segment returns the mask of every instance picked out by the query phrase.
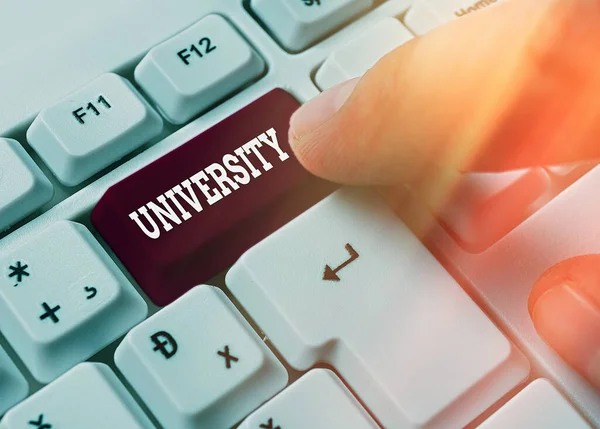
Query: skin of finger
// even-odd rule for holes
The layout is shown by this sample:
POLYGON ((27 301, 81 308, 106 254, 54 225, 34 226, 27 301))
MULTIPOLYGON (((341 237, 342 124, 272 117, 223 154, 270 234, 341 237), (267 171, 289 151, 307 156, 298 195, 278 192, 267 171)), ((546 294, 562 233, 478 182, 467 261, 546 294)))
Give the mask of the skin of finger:
POLYGON ((597 307, 571 285, 563 284, 547 290, 538 300, 532 313, 532 318, 536 328, 541 337, 571 365, 588 378, 591 382, 600 388, 600 314, 597 307))
POLYGON ((600 2, 593 0, 554 0, 551 4, 525 49, 522 69, 526 72, 515 95, 488 129, 490 133, 483 138, 485 148, 470 164, 471 169, 494 171, 538 165, 549 165, 565 163, 586 159, 599 159, 600 147, 597 142, 600 137, 600 65, 596 54, 600 49, 600 2))
MULTIPOLYGON (((423 176, 439 169, 462 171, 493 171, 519 167, 523 164, 562 163, 562 156, 575 156, 555 149, 550 153, 540 150, 545 144, 541 136, 552 134, 553 124, 560 128, 558 135, 566 136, 568 125, 577 121, 547 122, 577 106, 585 105, 583 94, 596 80, 594 72, 585 72, 581 58, 591 57, 592 41, 579 50, 570 45, 580 38, 569 31, 575 18, 583 15, 578 4, 593 3, 589 0, 522 0, 508 2, 465 17, 400 47, 385 57, 363 77, 345 105, 329 120, 291 145, 307 169, 328 179, 353 184, 397 184, 423 180, 423 176), (540 119, 534 113, 535 107, 548 105, 540 119), (549 103, 558 95, 560 100, 570 100, 561 111, 561 103, 549 103), (577 84, 561 78, 565 74, 576 77, 577 84), (573 67, 564 69, 563 60, 574 63, 573 67), (546 42, 554 39, 563 40, 562 44, 546 42), (539 161, 536 154, 543 155, 539 161)), ((578 136, 583 142, 597 131, 591 128, 587 132, 579 131, 578 136)), ((600 27, 600 22, 592 12, 588 21, 600 27)), ((582 122, 592 124, 596 112, 582 122)), ((594 148, 584 156, 596 155, 600 148, 594 148)), ((591 25, 586 24, 584 34, 592 34, 591 25)), ((437 187, 452 187, 451 182, 437 187)))
POLYGON ((600 254, 592 254, 579 256, 567 259, 553 266, 544 272, 536 281, 530 293, 528 303, 528 308, 531 315, 535 305, 539 298, 550 289, 559 285, 566 284, 584 296, 592 303, 600 309, 600 254))

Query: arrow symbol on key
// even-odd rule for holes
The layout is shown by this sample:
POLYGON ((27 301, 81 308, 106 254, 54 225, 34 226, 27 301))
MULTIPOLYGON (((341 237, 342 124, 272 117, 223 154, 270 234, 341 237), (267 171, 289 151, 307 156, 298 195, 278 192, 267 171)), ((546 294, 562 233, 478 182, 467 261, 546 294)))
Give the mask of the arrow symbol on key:
POLYGON ((345 244, 345 248, 348 252, 350 254, 350 258, 334 269, 333 269, 327 264, 324 271, 323 280, 328 281, 335 281, 337 282, 341 280, 337 273, 357 259, 358 259, 359 255, 349 243, 345 244))
POLYGON ((281 429, 281 427, 280 426, 276 426, 274 427, 273 419, 271 418, 269 418, 268 422, 265 424, 260 424, 259 428, 260 427, 262 429, 281 429))

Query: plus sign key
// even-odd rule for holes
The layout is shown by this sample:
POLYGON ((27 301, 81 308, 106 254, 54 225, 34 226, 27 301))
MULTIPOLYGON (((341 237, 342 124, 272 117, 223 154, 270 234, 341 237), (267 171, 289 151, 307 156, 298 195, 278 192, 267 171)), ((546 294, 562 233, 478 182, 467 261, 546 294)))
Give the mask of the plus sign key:
POLYGON ((198 286, 129 332, 115 352, 115 363, 120 370, 163 426, 170 429, 207 429, 231 427, 284 387, 287 381, 287 373, 280 363, 238 312, 222 291, 212 286, 198 286))
POLYGON ((78 363, 88 358, 144 318, 147 312, 147 305, 86 228, 82 225, 67 221, 61 221, 52 225, 37 236, 32 237, 19 247, 9 249, 0 255, 0 267, 4 267, 4 275, 0 277, 0 329, 38 381, 49 382, 78 363))

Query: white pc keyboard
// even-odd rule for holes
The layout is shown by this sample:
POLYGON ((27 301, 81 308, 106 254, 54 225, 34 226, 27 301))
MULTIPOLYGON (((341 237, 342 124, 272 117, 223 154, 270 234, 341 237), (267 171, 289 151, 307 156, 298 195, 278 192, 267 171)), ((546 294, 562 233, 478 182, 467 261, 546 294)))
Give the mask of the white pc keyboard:
POLYGON ((300 104, 338 83, 363 74, 392 49, 449 21, 494 5, 503 0, 106 0, 102 2, 6 0, 0 9, 0 429, 158 428, 265 429, 342 428, 537 428, 576 429, 600 426, 600 395, 537 336, 527 312, 527 297, 534 280, 549 266, 572 255, 600 252, 600 205, 589 199, 600 182, 600 170, 589 163, 466 176, 425 243, 421 243, 381 200, 361 189, 339 189, 307 175, 294 159, 286 138, 289 116, 300 104), (502 195, 518 187, 524 211, 502 216, 502 195))

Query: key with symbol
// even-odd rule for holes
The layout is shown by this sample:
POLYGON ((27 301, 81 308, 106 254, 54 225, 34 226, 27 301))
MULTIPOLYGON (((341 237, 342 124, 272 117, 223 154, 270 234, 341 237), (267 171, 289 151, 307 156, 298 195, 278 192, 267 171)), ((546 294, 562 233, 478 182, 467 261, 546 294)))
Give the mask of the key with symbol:
POLYGON ((27 381, 3 349, 0 346, 0 416, 9 408, 14 405, 19 401, 25 398, 28 392, 29 388, 27 381))
POLYGON ((227 274, 226 285, 290 365, 303 371, 322 360, 332 365, 386 428, 462 427, 524 380, 530 371, 528 361, 502 334, 431 254, 379 197, 354 189, 344 189, 327 198, 246 252, 227 274), (330 275, 341 264, 345 266, 334 275, 330 275))
POLYGON ((324 37, 360 14, 367 11, 373 5, 373 0, 251 0, 250 5, 252 10, 268 28, 283 47, 292 52, 297 52, 303 50, 324 37))
POLYGON ((98 363, 82 363, 71 370, 6 413, 0 424, 0 429, 60 429, 67 428, 90 429, 104 429, 109 428, 122 429, 149 429, 154 427, 136 402, 107 365, 98 363))
POLYGON ((0 329, 38 381, 49 382, 75 365, 91 356, 144 318, 147 312, 147 307, 144 301, 91 234, 84 226, 68 221, 61 221, 52 225, 41 233, 23 244, 0 255, 0 329))
POLYGON ((285 429, 328 428, 376 429, 380 427, 373 420, 339 378, 331 370, 321 369, 313 369, 298 380, 252 414, 240 425, 239 429, 285 429))
POLYGON ((14 140, 0 138, 0 232, 8 228, 46 203, 52 198, 54 191, 50 182, 20 144, 14 140))
POLYGON ((198 286, 129 332, 114 354, 116 365, 152 411, 163 426, 170 429, 205 428, 223 428, 232 426, 285 386, 287 381, 287 374, 284 368, 240 314, 222 291, 212 286, 198 286))

